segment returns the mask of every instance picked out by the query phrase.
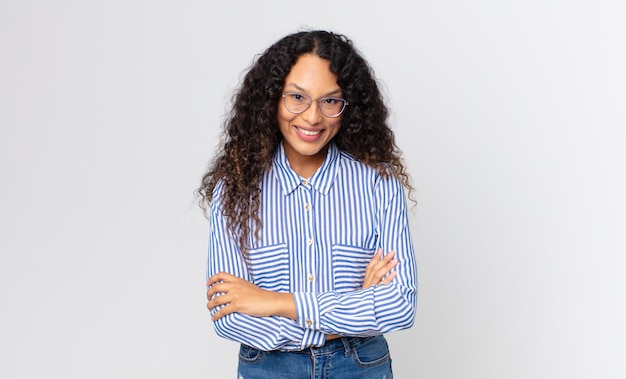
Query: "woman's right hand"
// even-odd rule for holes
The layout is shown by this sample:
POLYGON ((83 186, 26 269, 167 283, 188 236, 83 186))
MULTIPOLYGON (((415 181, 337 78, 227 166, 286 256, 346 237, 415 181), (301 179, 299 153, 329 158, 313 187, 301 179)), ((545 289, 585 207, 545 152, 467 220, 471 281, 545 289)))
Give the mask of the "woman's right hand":
POLYGON ((210 310, 220 307, 213 315, 211 320, 215 321, 231 313, 240 313, 258 317, 279 316, 287 317, 295 320, 297 315, 293 295, 289 293, 274 292, 263 289, 241 278, 225 272, 219 272, 208 279, 207 284, 207 308, 210 310))
POLYGON ((379 249, 375 254, 367 266, 366 269, 365 277, 362 290, 371 286, 389 284, 396 276, 396 272, 392 270, 397 266, 398 262, 395 258, 395 251, 389 251, 383 258, 382 254, 384 249, 379 249))

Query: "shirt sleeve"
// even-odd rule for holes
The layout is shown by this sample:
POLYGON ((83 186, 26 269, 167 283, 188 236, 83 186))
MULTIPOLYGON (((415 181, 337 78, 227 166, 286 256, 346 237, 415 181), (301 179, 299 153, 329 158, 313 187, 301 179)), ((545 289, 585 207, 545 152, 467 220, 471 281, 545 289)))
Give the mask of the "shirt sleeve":
MULTIPOLYGON (((214 322, 215 331, 220 336, 262 350, 300 350, 311 345, 320 345, 324 343, 325 337, 322 332, 304 328, 299 325, 293 320, 283 317, 256 317, 238 313, 231 313, 214 322)), ((227 230, 225 217, 221 214, 221 210, 214 202, 210 212, 210 227, 211 225, 207 269, 207 278, 219 272, 226 272, 249 281, 252 281, 241 252, 237 245, 230 236, 227 230)), ((212 309, 212 315, 220 308, 212 309)))
POLYGON ((302 328, 321 331, 328 334, 337 334, 347 336, 370 336, 411 327, 414 323, 417 300, 417 269, 409 226, 405 194, 401 184, 396 178, 381 179, 375 190, 377 206, 376 221, 379 238, 378 247, 383 249, 385 254, 391 250, 395 251, 398 264, 395 269, 397 276, 390 284, 373 286, 360 290, 344 293, 336 292, 308 293, 300 292, 294 294, 297 312, 297 322, 302 328))

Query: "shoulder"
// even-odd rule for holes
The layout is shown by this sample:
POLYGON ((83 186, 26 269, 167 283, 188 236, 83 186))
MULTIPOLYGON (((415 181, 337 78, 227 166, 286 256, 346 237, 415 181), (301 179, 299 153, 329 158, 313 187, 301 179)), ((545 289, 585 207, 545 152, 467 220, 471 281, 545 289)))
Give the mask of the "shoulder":
POLYGON ((209 205, 211 211, 215 212, 222 209, 222 204, 224 200, 224 196, 225 186, 223 180, 219 180, 216 184, 214 188, 212 193, 212 197, 211 201, 209 205))
POLYGON ((367 176, 378 176, 378 171, 372 166, 368 165, 361 161, 354 158, 354 156, 347 152, 340 150, 339 157, 339 162, 340 168, 346 171, 367 176))
POLYGON ((353 157, 350 153, 340 150, 340 156, 339 156, 341 171, 342 169, 344 175, 349 175, 364 181, 367 182, 371 182, 374 186, 378 187, 380 186, 396 188, 396 192, 403 185, 396 175, 394 175, 393 168, 388 163, 382 163, 382 167, 387 173, 387 175, 383 175, 380 170, 353 157))

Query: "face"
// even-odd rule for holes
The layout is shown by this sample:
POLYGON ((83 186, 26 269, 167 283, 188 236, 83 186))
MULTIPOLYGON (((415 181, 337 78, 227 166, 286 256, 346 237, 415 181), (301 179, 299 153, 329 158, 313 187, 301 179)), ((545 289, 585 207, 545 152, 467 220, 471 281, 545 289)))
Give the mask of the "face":
POLYGON ((322 164, 328 149, 328 144, 338 132, 340 127, 341 116, 334 118, 324 116, 319 109, 317 99, 323 97, 341 97, 342 93, 335 76, 329 69, 330 62, 311 54, 300 56, 285 79, 283 92, 294 92, 309 96, 314 100, 308 109, 300 114, 294 114, 287 110, 282 97, 279 102, 278 109, 278 123, 283 139, 283 143, 287 157, 293 169, 301 175, 311 174, 322 164))

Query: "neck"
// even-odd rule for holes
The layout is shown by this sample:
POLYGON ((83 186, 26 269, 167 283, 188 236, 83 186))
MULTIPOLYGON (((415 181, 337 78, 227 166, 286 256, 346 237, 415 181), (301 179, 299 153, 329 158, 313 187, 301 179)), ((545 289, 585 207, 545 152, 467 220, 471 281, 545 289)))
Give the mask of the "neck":
POLYGON ((328 146, 326 146, 315 155, 307 156, 299 154, 294 151, 290 151, 285 145, 285 151, 290 167, 299 175, 304 178, 308 178, 312 176, 323 163, 326 157, 328 150, 328 146))

